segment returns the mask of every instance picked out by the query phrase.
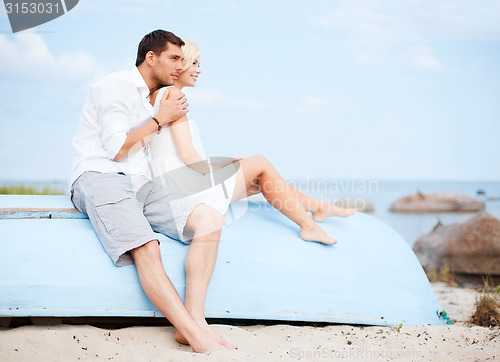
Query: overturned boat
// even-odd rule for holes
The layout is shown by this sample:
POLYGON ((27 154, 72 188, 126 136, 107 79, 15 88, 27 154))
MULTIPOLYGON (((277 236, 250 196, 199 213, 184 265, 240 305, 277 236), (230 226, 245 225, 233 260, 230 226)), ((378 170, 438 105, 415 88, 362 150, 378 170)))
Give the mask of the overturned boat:
MULTIPOLYGON (((296 225, 266 203, 241 201, 231 205, 230 215, 238 219, 223 229, 215 268, 206 298, 206 318, 212 318, 320 322, 374 325, 433 325, 446 323, 427 278, 415 255, 403 238, 389 226, 372 216, 359 212, 347 218, 332 217, 320 225, 327 233, 340 241, 334 246, 300 240, 296 225)), ((2 258, 0 265, 0 317, 46 316, 57 317, 133 317, 148 317, 161 315, 143 292, 134 266, 116 267, 104 251, 87 217, 75 210, 67 196, 20 196, 0 195, 0 247, 2 258)), ((184 259, 188 246, 158 233, 164 268, 182 298, 185 291, 184 259)))

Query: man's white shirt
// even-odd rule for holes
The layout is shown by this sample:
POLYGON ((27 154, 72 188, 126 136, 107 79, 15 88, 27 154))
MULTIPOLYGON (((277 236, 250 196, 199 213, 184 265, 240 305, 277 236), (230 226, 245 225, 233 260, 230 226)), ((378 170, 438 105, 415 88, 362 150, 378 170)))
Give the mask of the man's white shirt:
POLYGON ((110 74, 103 79, 92 85, 86 99, 73 143, 74 154, 73 159, 73 165, 70 177, 70 186, 84 171, 95 171, 105 173, 115 173, 122 172, 126 174, 148 177, 147 149, 144 147, 119 162, 113 160, 122 147, 127 137, 127 133, 142 126, 154 116, 155 110, 149 102, 149 89, 137 68, 135 67, 131 70, 125 70, 110 74))

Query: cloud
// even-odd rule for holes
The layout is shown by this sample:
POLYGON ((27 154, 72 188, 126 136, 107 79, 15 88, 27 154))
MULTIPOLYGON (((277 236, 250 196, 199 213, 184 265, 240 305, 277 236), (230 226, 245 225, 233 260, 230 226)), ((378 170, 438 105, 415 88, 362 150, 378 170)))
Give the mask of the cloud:
POLYGON ((387 2, 372 0, 340 0, 328 9, 323 9, 316 15, 309 17, 308 22, 310 26, 329 30, 336 33, 335 42, 341 44, 349 50, 355 60, 364 65, 416 67, 422 70, 445 70, 446 66, 433 51, 433 44, 443 41, 500 41, 500 22, 497 17, 500 12, 500 2, 495 0, 445 0, 441 1, 425 0, 410 0, 394 2, 387 2))
POLYGON ((50 51, 41 35, 32 30, 28 30, 21 33, 15 34, 12 42, 4 35, 0 35, 0 76, 12 79, 12 78, 32 81, 55 80, 67 82, 78 81, 91 78, 97 74, 103 73, 102 69, 93 57, 83 50, 79 50, 72 54, 68 53, 54 54, 50 51))
POLYGON ((354 36, 362 35, 371 37, 406 38, 417 39, 429 41, 454 40, 500 40, 500 23, 497 18, 500 11, 500 3, 496 0, 444 0, 440 1, 428 0, 410 0, 395 2, 387 2, 372 0, 340 0, 335 3, 335 7, 328 9, 321 9, 321 14, 310 17, 308 21, 309 25, 327 29, 336 29, 354 36))
POLYGON ((423 45, 419 45, 414 47, 414 52, 413 61, 416 67, 423 69, 432 70, 439 70, 444 69, 443 65, 435 56, 431 48, 423 45))
POLYGON ((427 40, 444 41, 450 40, 455 41, 465 41, 469 40, 486 41, 496 41, 500 40, 500 24, 498 16, 500 12, 500 3, 496 0, 463 0, 459 1, 453 0, 440 1, 426 0, 414 0, 409 2, 409 11, 412 15, 412 22, 417 32, 427 40))
POLYGON ((386 16, 379 10, 381 6, 378 2, 366 0, 350 0, 348 1, 342 1, 338 2, 336 7, 326 10, 322 9, 321 14, 310 18, 308 22, 311 25, 326 29, 336 29, 348 33, 366 33, 375 36, 387 34, 389 30, 385 25, 386 16))
POLYGON ((330 104, 330 102, 324 99, 316 97, 309 95, 308 95, 301 98, 300 103, 301 105, 310 106, 315 106, 313 107, 321 106, 325 106, 330 104))
POLYGON ((139 1, 135 0, 108 0, 104 1, 80 1, 78 9, 80 14, 85 13, 93 13, 106 12, 130 14, 136 15, 139 14, 147 14, 153 6, 159 7, 160 6, 173 6, 177 4, 172 0, 143 0, 139 1))
POLYGON ((237 108, 251 110, 260 110, 269 108, 272 105, 268 102, 253 100, 242 100, 232 96, 228 95, 223 91, 216 88, 210 89, 197 89, 192 95, 188 93, 188 102, 198 105, 205 106, 218 106, 222 108, 237 108))
POLYGON ((15 129, 15 117, 5 117, 4 115, 0 129, 0 157, 9 156, 14 154, 15 150, 24 149, 30 146, 30 143, 28 137, 20 131, 15 129))
POLYGON ((320 98, 310 95, 306 95, 300 99, 299 104, 298 110, 302 112, 309 113, 315 113, 321 108, 331 105, 331 102, 322 98, 320 98))
POLYGON ((359 63, 364 64, 376 64, 379 60, 379 58, 375 55, 369 52, 365 52, 355 52, 354 55, 355 58, 359 63))

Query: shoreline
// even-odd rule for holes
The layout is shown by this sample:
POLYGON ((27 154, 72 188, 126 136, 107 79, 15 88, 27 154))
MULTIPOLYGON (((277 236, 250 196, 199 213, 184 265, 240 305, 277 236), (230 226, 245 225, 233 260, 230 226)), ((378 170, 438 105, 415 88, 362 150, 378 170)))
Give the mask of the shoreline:
POLYGON ((188 346, 181 345, 174 340, 172 326, 159 326, 147 327, 141 326, 112 329, 101 328, 85 325, 24 326, 15 328, 0 328, 0 360, 15 361, 38 360, 42 358, 54 361, 81 360, 103 360, 120 361, 139 360, 162 361, 229 361, 322 360, 378 360, 449 361, 486 360, 500 357, 500 327, 480 327, 471 325, 468 321, 473 313, 475 300, 479 294, 475 289, 455 287, 435 281, 432 287, 440 305, 455 324, 447 326, 395 327, 332 325, 316 327, 312 324, 301 326, 284 324, 239 326, 226 324, 213 325, 217 332, 230 342, 238 346, 240 350, 198 354, 192 353, 188 346))

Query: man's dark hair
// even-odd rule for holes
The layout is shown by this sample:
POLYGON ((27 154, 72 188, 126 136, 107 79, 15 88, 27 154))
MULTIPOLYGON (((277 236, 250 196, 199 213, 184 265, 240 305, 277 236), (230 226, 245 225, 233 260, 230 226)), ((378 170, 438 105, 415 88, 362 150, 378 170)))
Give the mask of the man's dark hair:
POLYGON ((144 62, 146 55, 149 51, 153 51, 156 54, 160 54, 167 49, 169 43, 180 46, 185 45, 181 38, 170 32, 163 30, 159 29, 152 32, 144 36, 139 44, 136 62, 135 66, 138 66, 144 62))

